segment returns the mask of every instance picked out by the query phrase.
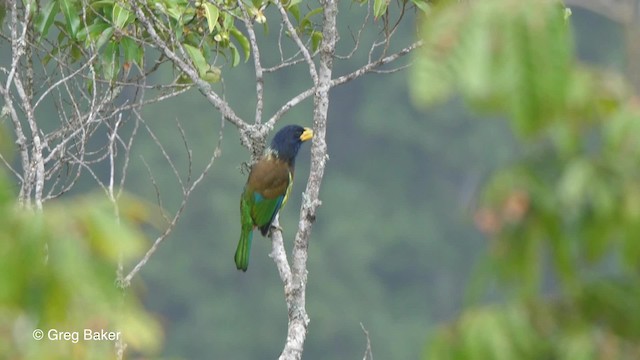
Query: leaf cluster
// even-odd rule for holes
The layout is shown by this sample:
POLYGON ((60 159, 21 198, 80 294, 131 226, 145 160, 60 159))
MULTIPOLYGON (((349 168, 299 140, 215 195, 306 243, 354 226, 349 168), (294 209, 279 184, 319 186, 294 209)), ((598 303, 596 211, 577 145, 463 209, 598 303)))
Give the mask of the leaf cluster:
POLYGON ((52 201, 43 213, 35 213, 17 207, 14 194, 5 176, 0 178, 0 281, 0 333, 5 334, 0 340, 0 353, 12 359, 106 359, 114 357, 114 343, 110 341, 83 341, 83 330, 121 332, 121 338, 133 350, 144 353, 156 350, 161 342, 161 333, 157 323, 142 307, 133 294, 124 295, 114 282, 118 261, 138 258, 146 246, 137 224, 147 218, 143 205, 132 199, 124 199, 120 204, 120 221, 115 218, 112 204, 101 197, 90 196, 61 203, 52 201), (79 342, 49 340, 48 333, 50 329, 79 333, 79 342), (38 342, 31 337, 35 328, 44 331, 44 338, 38 342))
MULTIPOLYGON (((55 56, 70 56, 71 62, 94 61, 92 54, 97 53, 95 65, 102 77, 109 80, 114 80, 134 66, 143 69, 153 65, 149 59, 145 60, 146 45, 152 42, 149 34, 136 16, 132 3, 116 0, 53 0, 42 3, 29 2, 24 5, 33 21, 34 31, 39 42, 49 51, 44 59, 45 65, 55 56)), ((142 2, 138 4, 153 23, 154 28, 163 41, 171 46, 175 52, 181 46, 203 80, 213 83, 220 81, 223 65, 238 66, 243 56, 246 63, 251 55, 251 44, 246 32, 240 29, 243 24, 245 29, 263 23, 265 32, 268 32, 268 20, 265 14, 272 1, 255 0, 247 3, 225 0, 216 0, 191 2, 186 0, 163 0, 155 2, 142 2)), ((313 52, 318 49, 323 36, 312 19, 321 13, 321 7, 303 7, 300 0, 283 4, 287 12, 295 18, 297 35, 310 40, 313 52)), ((3 3, 0 7, 0 26, 5 20, 6 8, 3 3)), ((189 83, 188 77, 184 76, 180 80, 189 83)))
POLYGON ((639 235, 640 201, 638 194, 640 117, 640 106, 621 76, 576 63, 567 10, 556 1, 525 2, 512 0, 492 0, 479 3, 452 3, 441 6, 426 21, 423 30, 425 45, 417 61, 412 85, 414 100, 425 105, 440 101, 457 92, 479 111, 506 115, 511 126, 523 143, 523 150, 514 163, 493 175, 486 184, 475 218, 476 225, 488 237, 491 254, 481 285, 489 286, 488 279, 497 278, 508 296, 506 307, 471 309, 455 324, 445 329, 435 338, 430 358, 447 359, 555 358, 560 359, 637 358, 640 323, 637 314, 640 273, 636 263, 640 253, 639 235), (604 355, 607 351, 616 351, 614 356, 604 355))

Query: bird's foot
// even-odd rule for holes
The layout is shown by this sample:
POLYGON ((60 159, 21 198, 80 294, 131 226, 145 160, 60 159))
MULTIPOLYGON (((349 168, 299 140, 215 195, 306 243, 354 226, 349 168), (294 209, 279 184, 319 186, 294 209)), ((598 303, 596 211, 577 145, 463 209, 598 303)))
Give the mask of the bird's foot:
POLYGON ((271 225, 269 229, 269 234, 268 232, 269 237, 272 237, 274 231, 278 231, 283 232, 283 228, 278 225, 271 225))

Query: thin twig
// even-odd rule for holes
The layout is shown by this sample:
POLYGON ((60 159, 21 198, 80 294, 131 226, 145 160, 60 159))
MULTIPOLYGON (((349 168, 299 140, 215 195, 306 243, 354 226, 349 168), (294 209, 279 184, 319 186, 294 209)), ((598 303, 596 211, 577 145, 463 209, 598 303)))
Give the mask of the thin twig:
POLYGON ((371 344, 369 333, 362 323, 361 321, 360 325, 365 335, 366 339, 366 346, 364 354, 363 360, 373 360, 373 358, 371 344))
MULTIPOLYGON (((344 84, 375 70, 379 67, 395 61, 401 57, 406 55, 422 45, 422 41, 418 41, 393 54, 369 63, 350 73, 339 77, 331 81, 330 87, 333 87, 344 84)), ((267 121, 266 125, 273 126, 284 114, 304 100, 314 94, 314 89, 312 88, 304 91, 292 98, 280 107, 276 113, 267 121)))
POLYGON ((302 53, 304 58, 307 63, 309 70, 310 75, 314 84, 318 84, 318 75, 316 67, 308 48, 307 48, 298 35, 296 30, 293 26, 286 11, 280 1, 276 1, 275 3, 281 15, 282 19, 286 26, 287 30, 302 53))
POLYGON ((253 58, 254 62, 254 70, 256 78, 256 100, 255 123, 259 124, 262 119, 263 106, 264 100, 264 93, 263 88, 264 86, 263 69, 260 58, 260 53, 258 44, 252 21, 246 9, 243 1, 237 1, 243 15, 242 20, 247 30, 253 58))
MULTIPOLYGON (((213 165, 214 161, 222 155, 221 145, 222 147, 224 120, 221 121, 221 128, 219 134, 217 146, 212 153, 208 163, 198 177, 187 187, 183 187, 183 196, 178 209, 169 221, 167 226, 160 236, 158 236, 142 258, 124 278, 120 286, 124 288, 130 286, 131 281, 136 274, 143 268, 151 257, 157 250, 159 246, 168 236, 173 230, 181 216, 185 208, 189 198, 192 193, 202 181, 213 165)), ((156 189, 156 194, 159 200, 159 190, 154 180, 154 186, 156 189)), ((191 161, 188 168, 192 167, 191 161)), ((146 165, 149 170, 150 173, 150 168, 146 165)))

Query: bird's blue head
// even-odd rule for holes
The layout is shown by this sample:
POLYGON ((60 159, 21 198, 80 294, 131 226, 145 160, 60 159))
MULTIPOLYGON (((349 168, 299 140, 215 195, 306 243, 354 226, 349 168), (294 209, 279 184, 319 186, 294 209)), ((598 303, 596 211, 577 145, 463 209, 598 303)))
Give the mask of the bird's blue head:
POLYGON ((272 140, 268 150, 269 151, 275 152, 275 156, 280 159, 286 161, 290 164, 293 165, 298 152, 302 143, 307 141, 313 138, 313 132, 310 128, 306 128, 296 125, 287 125, 278 131, 272 140))

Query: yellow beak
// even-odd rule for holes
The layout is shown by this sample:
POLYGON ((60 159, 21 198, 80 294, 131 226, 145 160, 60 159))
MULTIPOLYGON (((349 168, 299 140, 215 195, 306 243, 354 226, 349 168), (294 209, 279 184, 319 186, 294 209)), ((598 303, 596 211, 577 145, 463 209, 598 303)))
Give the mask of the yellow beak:
POLYGON ((303 142, 307 141, 313 138, 313 130, 309 128, 304 128, 304 132, 301 134, 300 139, 303 142))

